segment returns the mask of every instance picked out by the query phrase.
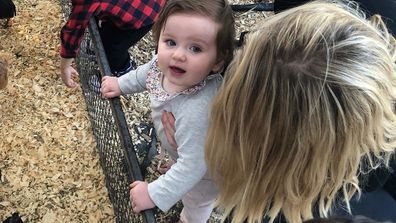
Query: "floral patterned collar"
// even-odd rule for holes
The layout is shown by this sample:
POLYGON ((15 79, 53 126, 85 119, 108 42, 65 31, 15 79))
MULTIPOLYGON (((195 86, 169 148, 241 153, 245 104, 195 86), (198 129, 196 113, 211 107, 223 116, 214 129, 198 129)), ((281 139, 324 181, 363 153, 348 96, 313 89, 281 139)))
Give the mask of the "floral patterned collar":
POLYGON ((206 81, 211 79, 220 74, 212 74, 210 75, 205 79, 196 85, 182 91, 174 93, 169 93, 164 90, 162 86, 163 74, 159 69, 158 64, 158 60, 155 60, 148 73, 146 81, 146 85, 148 90, 153 98, 158 101, 164 102, 172 99, 179 95, 183 94, 188 95, 194 94, 196 92, 201 90, 206 85, 206 81))

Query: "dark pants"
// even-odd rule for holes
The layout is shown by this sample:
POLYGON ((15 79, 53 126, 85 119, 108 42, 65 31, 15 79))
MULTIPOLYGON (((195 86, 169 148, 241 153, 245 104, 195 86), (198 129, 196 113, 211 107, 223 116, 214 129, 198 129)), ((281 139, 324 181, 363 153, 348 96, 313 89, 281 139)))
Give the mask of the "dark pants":
POLYGON ((125 30, 117 28, 111 21, 106 21, 101 23, 99 27, 99 31, 104 48, 110 66, 111 72, 122 72, 126 70, 130 65, 130 56, 128 52, 128 49, 135 44, 149 32, 152 26, 153 25, 146 26, 139 29, 133 30, 125 30))
MULTIPOLYGON (((386 191, 381 188, 377 189, 377 190, 365 193, 363 193, 360 199, 353 198, 350 202, 352 214, 355 216, 360 215, 379 221, 389 221, 396 222, 396 202, 390 194, 386 191)), ((341 208, 335 211, 334 215, 339 216, 347 216, 351 214, 341 208)))

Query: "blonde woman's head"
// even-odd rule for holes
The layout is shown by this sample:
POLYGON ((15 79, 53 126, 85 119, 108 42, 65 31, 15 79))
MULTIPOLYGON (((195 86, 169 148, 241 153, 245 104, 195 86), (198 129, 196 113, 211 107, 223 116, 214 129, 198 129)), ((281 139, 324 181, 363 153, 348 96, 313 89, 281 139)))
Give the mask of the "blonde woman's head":
POLYGON ((233 213, 233 222, 260 222, 264 216, 273 220, 279 214, 283 214, 289 223, 297 223, 313 217, 312 213, 318 209, 321 216, 327 216, 337 196, 341 194, 347 208, 349 199, 359 188, 358 174, 387 163, 396 146, 396 118, 394 110, 394 101, 396 97, 395 40, 388 33, 379 17, 373 17, 371 21, 366 20, 361 12, 351 3, 329 3, 316 1, 283 12, 266 19, 248 36, 244 47, 237 52, 226 73, 226 79, 214 102, 205 154, 209 169, 218 183, 220 190, 218 204, 224 208, 226 214, 233 213))

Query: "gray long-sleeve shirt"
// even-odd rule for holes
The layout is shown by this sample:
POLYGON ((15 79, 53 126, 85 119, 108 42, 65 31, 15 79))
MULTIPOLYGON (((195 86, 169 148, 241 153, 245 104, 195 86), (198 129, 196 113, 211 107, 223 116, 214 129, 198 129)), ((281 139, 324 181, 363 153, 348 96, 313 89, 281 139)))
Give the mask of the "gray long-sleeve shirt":
MULTIPOLYGON (((205 174, 207 170, 204 158, 204 146, 208 125, 209 111, 211 102, 222 82, 222 77, 217 74, 206 79, 203 88, 191 94, 180 94, 173 98, 165 101, 157 100, 155 96, 150 92, 150 104, 152 111, 153 122, 162 147, 177 161, 167 173, 162 175, 156 180, 150 183, 148 187, 148 191, 151 198, 158 208, 164 211, 168 210, 199 182, 205 174), (176 120, 175 126, 176 128, 175 139, 178 146, 177 153, 169 144, 165 135, 161 120, 161 115, 164 110, 172 112, 176 120)), ((141 92, 147 90, 146 79, 149 72, 156 68, 156 56, 148 63, 143 65, 119 78, 118 81, 122 94, 127 94, 141 92)))

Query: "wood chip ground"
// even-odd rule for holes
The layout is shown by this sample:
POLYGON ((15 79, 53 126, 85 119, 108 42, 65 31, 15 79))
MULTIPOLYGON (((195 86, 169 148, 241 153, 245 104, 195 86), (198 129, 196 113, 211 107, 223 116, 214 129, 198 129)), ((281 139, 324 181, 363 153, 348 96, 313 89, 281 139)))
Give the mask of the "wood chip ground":
MULTIPOLYGON (((8 59, 9 64, 8 69, 9 81, 8 86, 0 92, 0 222, 15 212, 19 212, 24 222, 40 222, 44 223, 67 222, 115 222, 112 206, 109 200, 97 154, 95 143, 80 87, 71 90, 65 87, 59 77, 59 31, 64 22, 59 1, 41 0, 13 0, 17 7, 17 15, 13 20, 13 25, 6 29, 0 27, 0 57, 8 59)), ((139 64, 147 62, 152 54, 151 38, 148 36, 130 50, 139 64)), ((264 13, 244 13, 237 16, 238 32, 248 29, 254 25, 258 19, 264 17, 264 13)), ((147 106, 137 109, 130 109, 136 107, 133 97, 123 99, 128 118, 139 116, 139 111, 147 112, 147 106)), ((229 2, 245 4, 254 2, 233 0, 229 2)))

